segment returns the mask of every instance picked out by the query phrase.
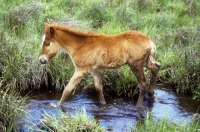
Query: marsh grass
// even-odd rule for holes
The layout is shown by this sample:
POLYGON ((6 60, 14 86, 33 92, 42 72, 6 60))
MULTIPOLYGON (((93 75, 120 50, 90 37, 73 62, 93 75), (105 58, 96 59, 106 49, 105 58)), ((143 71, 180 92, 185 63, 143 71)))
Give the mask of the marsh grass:
POLYGON ((108 14, 107 11, 108 7, 107 6, 107 2, 105 1, 87 1, 89 2, 85 2, 82 6, 83 6, 82 10, 79 14, 78 17, 81 19, 87 19, 87 21, 92 21, 92 27, 95 28, 101 28, 103 24, 109 20, 109 16, 106 15, 108 14), (88 6, 89 5, 91 6, 88 6))
MULTIPOLYGON (((88 117, 87 113, 84 108, 81 108, 81 111, 80 109, 75 112, 75 114, 71 115, 67 115, 67 113, 60 112, 56 115, 46 113, 43 115, 43 119, 40 120, 40 128, 34 128, 34 130, 41 131, 42 127, 42 130, 46 130, 52 132, 57 131, 61 132, 74 130, 72 131, 98 131, 102 132, 106 131, 106 129, 100 125, 94 119, 92 120, 88 117)), ((188 132, 186 131, 193 132, 198 132, 200 129, 200 117, 198 113, 193 115, 194 116, 191 121, 188 122, 184 121, 181 123, 177 123, 181 121, 178 119, 168 119, 167 115, 159 119, 156 118, 148 112, 147 113, 145 119, 140 119, 139 117, 138 121, 137 126, 132 126, 131 130, 129 131, 134 132, 147 132, 145 131, 152 132, 178 132, 188 132)))
MULTIPOLYGON (((160 61, 162 65, 159 75, 159 80, 166 83, 174 84, 177 88, 177 92, 184 93, 193 93, 195 98, 199 98, 199 45, 199 25, 200 19, 198 15, 200 11, 199 7, 200 3, 196 1, 181 1, 171 2, 166 0, 157 2, 144 0, 140 1, 123 1, 119 0, 103 1, 96 0, 96 1, 87 0, 79 2, 75 1, 52 1, 34 2, 18 0, 14 2, 2 2, 1 18, 3 23, 0 25, 1 31, 1 36, 0 41, 1 47, 0 69, 3 82, 8 84, 12 82, 20 89, 39 88, 43 85, 47 87, 54 86, 63 88, 69 80, 73 72, 73 67, 69 59, 62 59, 66 55, 57 56, 48 66, 41 66, 38 62, 37 58, 39 53, 44 21, 56 22, 80 29, 91 30, 96 30, 97 33, 110 34, 115 34, 130 29, 135 29, 154 38, 157 44, 158 53, 156 59, 160 61)), ((121 95, 120 88, 123 91, 127 91, 124 87, 129 87, 129 83, 133 83, 130 87, 135 87, 136 81, 127 67, 123 67, 120 69, 109 72, 107 71, 102 71, 105 76, 104 81, 105 85, 114 85, 110 87, 117 87, 116 95, 121 95)), ((92 79, 89 79, 89 84, 92 84, 92 79)))
MULTIPOLYGON (((87 114, 85 109, 83 108, 80 109, 82 110, 76 110, 76 112, 75 114, 70 116, 65 113, 61 112, 59 112, 59 114, 55 116, 56 115, 52 115, 47 113, 46 112, 43 119, 41 119, 41 124, 43 128, 44 131, 44 129, 51 132, 57 131, 60 132, 74 131, 85 132, 104 132, 105 130, 105 128, 99 125, 98 122, 93 119, 93 120, 90 119, 87 114)), ((39 129, 38 131, 40 131, 39 129)))
POLYGON ((105 90, 104 94, 108 97, 127 97, 131 98, 137 95, 138 91, 137 86, 137 82, 136 78, 128 66, 123 66, 122 68, 115 70, 106 70, 102 73, 105 75, 103 79, 104 85, 104 90, 105 90), (116 81, 111 81, 114 80, 116 81))
MULTIPOLYGON (((0 68, 2 79, 5 84, 15 83, 16 88, 24 90, 33 89, 38 89, 42 87, 50 88, 55 86, 57 90, 62 90, 69 80, 74 70, 73 66, 69 59, 63 59, 63 55, 58 55, 49 65, 45 66, 40 65, 37 59, 40 48, 41 38, 43 31, 43 22, 57 22, 61 24, 66 24, 72 27, 83 30, 91 30, 101 34, 114 34, 131 29, 139 30, 141 32, 153 38, 157 44, 157 53, 156 58, 162 65, 158 78, 161 82, 173 84, 176 88, 177 92, 187 94, 193 94, 194 98, 199 99, 200 88, 199 84, 199 50, 199 25, 200 19, 198 15, 200 12, 200 2, 194 1, 183 1, 179 0, 175 2, 166 1, 156 1, 158 2, 144 0, 140 1, 124 1, 118 0, 104 1, 94 0, 96 1, 86 0, 80 2, 74 1, 64 1, 64 0, 57 2, 56 0, 39 2, 21 1, 19 0, 12 3, 8 2, 2 2, 3 7, 1 11, 0 10, 2 22, 1 26, 0 24, 1 34, 0 40, 1 48, 0 68)), ((105 76, 104 81, 104 85, 111 87, 111 90, 115 90, 114 95, 121 95, 128 96, 138 92, 133 91, 136 89, 136 79, 132 75, 130 69, 122 67, 116 72, 115 70, 107 71, 102 71, 105 76), (128 95, 129 87, 132 92, 128 95), (131 74, 126 75, 127 72, 131 74)), ((92 85, 93 81, 90 76, 89 78, 88 85, 83 82, 86 87, 92 85)), ((105 94, 109 95, 111 91, 106 89, 105 94)))
POLYGON ((26 100, 26 97, 21 97, 19 93, 19 92, 14 91, 11 86, 7 85, 9 86, 4 87, 0 92, 0 131, 5 131, 9 132, 18 130, 17 129, 17 126, 20 125, 19 118, 20 120, 23 116, 24 115, 28 113, 25 111, 26 107, 26 105, 24 104, 26 100))
POLYGON ((160 119, 158 119, 154 118, 152 114, 147 113, 145 120, 142 120, 138 121, 137 127, 134 127, 132 130, 132 132, 156 132, 175 132, 196 132, 200 131, 200 121, 199 119, 194 121, 194 120, 189 122, 189 123, 183 121, 182 123, 176 123, 176 119, 170 119, 166 116, 160 119))
MULTIPOLYGON (((157 52, 156 59, 160 62, 162 66, 159 72, 158 80, 163 83, 168 83, 173 85, 178 93, 187 94, 192 94, 195 99, 200 99, 200 43, 200 39, 199 35, 200 31, 200 2, 196 0, 178 0, 174 1, 164 0, 135 0, 131 1, 117 0, 84 0, 80 1, 76 0, 67 1, 63 0, 39 1, 22 0, 8 1, 0 0, 1 5, 0 14, 0 86, 1 90, 0 99, 1 105, 0 109, 1 120, 0 125, 10 131, 15 129, 16 121, 23 110, 23 102, 25 99, 21 98, 16 91, 20 91, 45 88, 55 88, 61 91, 66 85, 73 74, 74 68, 68 56, 63 52, 58 55, 52 62, 47 65, 41 65, 38 61, 38 56, 41 45, 41 41, 44 27, 43 22, 56 22, 62 24, 66 24, 72 27, 82 30, 90 30, 102 34, 108 34, 110 35, 122 32, 130 29, 137 30, 149 36, 154 39, 157 45, 157 52), (19 109, 13 109, 14 106, 19 109)), ((134 97, 138 92, 136 79, 127 66, 114 70, 102 70, 103 78, 104 92, 107 97, 119 96, 134 97)), ((156 131, 153 127, 159 129, 176 131, 185 130, 194 130, 199 126, 195 124, 191 124, 191 129, 185 126, 181 128, 169 123, 168 119, 156 121, 148 117, 145 125, 149 127, 145 127, 140 130, 156 131)), ((93 85, 93 78, 89 74, 78 87, 82 87, 92 89, 93 85)), ((46 116, 55 122, 60 123, 56 118, 51 115, 46 116)), ((144 72, 146 76, 150 76, 148 72, 144 72)), ((56 128, 47 128, 52 131, 56 128)), ((70 119, 76 119, 72 117, 66 117, 70 119)), ((45 118, 44 123, 49 122, 45 118)))

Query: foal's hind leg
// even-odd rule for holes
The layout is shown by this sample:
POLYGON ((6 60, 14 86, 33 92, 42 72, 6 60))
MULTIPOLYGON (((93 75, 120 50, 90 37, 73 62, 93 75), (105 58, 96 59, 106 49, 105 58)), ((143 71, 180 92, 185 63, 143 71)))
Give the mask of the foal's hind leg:
POLYGON ((98 93, 100 103, 102 104, 106 104, 103 93, 102 89, 103 87, 102 82, 101 75, 100 71, 96 70, 93 70, 94 82, 95 88, 98 93))
POLYGON ((130 65, 131 69, 135 75, 137 79, 140 92, 139 91, 139 96, 136 107, 139 108, 143 107, 142 106, 142 102, 143 104, 144 97, 147 91, 148 87, 148 83, 145 77, 143 69, 143 66, 140 66, 134 67, 130 65))
POLYGON ((151 73, 150 86, 149 84, 148 92, 149 102, 154 102, 155 101, 154 92, 154 88, 156 84, 156 78, 160 68, 160 63, 154 61, 150 61, 147 66, 148 69, 150 69, 151 73))

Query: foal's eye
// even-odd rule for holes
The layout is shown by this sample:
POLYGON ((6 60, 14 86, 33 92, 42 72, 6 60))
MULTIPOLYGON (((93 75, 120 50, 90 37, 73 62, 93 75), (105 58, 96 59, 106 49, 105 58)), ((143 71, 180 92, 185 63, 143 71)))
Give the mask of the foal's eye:
POLYGON ((45 43, 45 46, 50 46, 50 43, 45 43))

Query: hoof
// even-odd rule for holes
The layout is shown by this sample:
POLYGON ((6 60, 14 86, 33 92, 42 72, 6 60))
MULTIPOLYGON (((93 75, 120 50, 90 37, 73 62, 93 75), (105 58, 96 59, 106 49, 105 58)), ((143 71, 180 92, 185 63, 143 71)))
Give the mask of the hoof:
POLYGON ((154 94, 150 94, 149 92, 148 97, 148 103, 152 103, 156 102, 156 96, 155 98, 154 94))
POLYGON ((143 119, 145 116, 144 112, 145 114, 145 110, 141 107, 137 107, 137 111, 139 116, 139 118, 143 119))
POLYGON ((151 103, 152 104, 156 102, 156 97, 152 96, 154 97, 149 97, 148 99, 148 103, 151 103))
POLYGON ((106 105, 106 102, 100 102, 101 105, 106 105))
POLYGON ((106 104, 105 100, 100 100, 100 104, 102 105, 106 105, 106 104))
POLYGON ((57 105, 57 107, 62 107, 63 105, 63 103, 59 102, 57 105))
POLYGON ((58 102, 60 103, 57 104, 57 108, 59 108, 62 112, 66 112, 65 108, 63 107, 63 103, 58 102))

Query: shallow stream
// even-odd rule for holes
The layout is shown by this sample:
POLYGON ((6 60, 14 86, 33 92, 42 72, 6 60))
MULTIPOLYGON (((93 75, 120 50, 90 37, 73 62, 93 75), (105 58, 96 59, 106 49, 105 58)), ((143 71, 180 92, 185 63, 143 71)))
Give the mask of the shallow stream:
MULTIPOLYGON (((138 117, 138 113, 136 107, 136 101, 125 100, 121 98, 109 100, 106 100, 107 104, 104 106, 99 106, 98 101, 97 95, 93 96, 84 92, 78 92, 67 101, 64 104, 64 110, 69 114, 74 114, 78 110, 82 109, 84 107, 91 119, 95 119, 99 121, 102 126, 106 127, 108 131, 123 132, 129 131, 133 127, 137 126, 138 117)), ((194 113, 200 113, 200 107, 200 102, 196 101, 189 97, 184 96, 176 95, 171 88, 163 85, 157 85, 156 87, 155 94, 158 100, 154 104, 150 105, 145 100, 143 106, 156 118, 167 117, 174 122, 179 123, 187 122, 192 118, 194 113)), ((40 125, 40 120, 45 112, 51 114, 58 114, 58 110, 50 106, 52 103, 56 105, 61 97, 61 93, 49 91, 45 92, 41 92, 33 93, 31 99, 27 102, 29 106, 28 108, 29 114, 24 117, 22 121, 23 125, 19 127, 19 131, 27 132, 31 131, 33 124, 40 125)))

